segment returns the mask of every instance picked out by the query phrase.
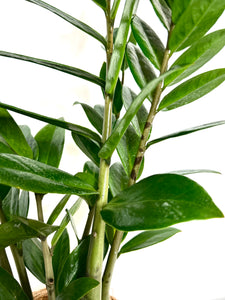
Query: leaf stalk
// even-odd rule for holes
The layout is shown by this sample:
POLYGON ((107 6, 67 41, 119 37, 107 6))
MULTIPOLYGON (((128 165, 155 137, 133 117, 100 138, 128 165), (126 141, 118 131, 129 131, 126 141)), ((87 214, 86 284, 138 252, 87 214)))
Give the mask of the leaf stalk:
MULTIPOLYGON (((46 238, 41 241, 42 245, 42 249, 44 261, 45 270, 46 282, 46 287, 48 294, 48 300, 55 300, 55 292, 54 275, 52 263, 52 255, 48 246, 48 244, 46 238)), ((35 195, 37 208, 38 218, 39 221, 44 222, 44 219, 42 205, 43 194, 38 194, 36 193, 35 195)))

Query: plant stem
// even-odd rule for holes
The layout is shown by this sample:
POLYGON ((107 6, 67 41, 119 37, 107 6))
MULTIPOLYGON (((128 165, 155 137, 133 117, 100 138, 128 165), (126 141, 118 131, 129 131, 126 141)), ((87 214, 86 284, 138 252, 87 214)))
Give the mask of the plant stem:
MULTIPOLYGON (((132 171, 131 172, 129 181, 128 186, 135 184, 137 177, 145 151, 147 142, 152 126, 152 124, 157 112, 157 108, 159 104, 162 91, 163 82, 157 86, 154 96, 148 117, 143 130, 140 142, 139 147, 135 160, 132 171)), ((103 295, 102 300, 109 300, 109 293, 110 285, 115 264, 117 259, 120 246, 123 236, 124 232, 116 230, 110 251, 102 281, 103 287, 103 295)), ((170 53, 168 47, 168 42, 167 43, 167 47, 165 51, 163 60, 160 72, 160 76, 161 75, 166 72, 168 63, 170 57, 170 53)), ((169 41, 170 34, 173 28, 172 26, 168 36, 168 41, 169 41)))
POLYGON ((15 246, 17 245, 11 245, 10 247, 15 263, 19 277, 21 285, 24 291, 28 297, 29 299, 33 299, 32 293, 28 277, 24 263, 22 252, 22 249, 20 252, 19 249, 15 246))
MULTIPOLYGON (((28 298, 32 300, 33 299, 32 292, 29 281, 24 262, 21 248, 21 252, 16 245, 10 245, 10 247, 14 260, 18 274, 20 281, 22 287, 28 298)), ((4 250, 0 255, 0 265, 12 275, 12 271, 6 254, 5 249, 2 250, 4 250)), ((7 221, 4 213, 0 204, 0 221, 1 223, 5 223, 7 221)))
MULTIPOLYGON (((87 263, 87 276, 95 279, 100 282, 99 286, 92 290, 85 298, 89 300, 100 300, 102 292, 101 282, 103 257, 104 251, 105 224, 101 217, 100 213, 103 207, 107 204, 108 198, 109 170, 110 161, 102 159, 100 160, 99 181, 99 197, 95 205, 94 219, 90 243, 88 256, 87 263)), ((113 95, 105 94, 105 102, 104 115, 102 137, 102 143, 104 143, 111 134, 112 121, 112 117, 113 95)), ((107 61, 106 66, 106 72, 108 72, 109 65, 112 53, 113 47, 113 22, 110 17, 110 7, 111 5, 110 0, 107 0, 106 18, 107 30, 107 42, 106 57, 107 61)))
MULTIPOLYGON (((44 261, 46 281, 46 286, 48 294, 48 300, 55 300, 55 293, 54 274, 52 264, 52 255, 48 246, 48 244, 46 238, 45 239, 41 241, 44 261)), ((35 194, 36 202, 37 206, 38 220, 42 222, 44 222, 43 212, 42 205, 42 200, 44 195, 40 194, 35 194)))
POLYGON ((5 270, 11 275, 13 276, 13 275, 10 264, 9 263, 9 262, 5 249, 0 249, 0 267, 1 267, 5 270))
POLYGON ((94 206, 89 212, 86 223, 83 233, 82 237, 81 241, 82 240, 89 235, 93 219, 94 215, 94 206))

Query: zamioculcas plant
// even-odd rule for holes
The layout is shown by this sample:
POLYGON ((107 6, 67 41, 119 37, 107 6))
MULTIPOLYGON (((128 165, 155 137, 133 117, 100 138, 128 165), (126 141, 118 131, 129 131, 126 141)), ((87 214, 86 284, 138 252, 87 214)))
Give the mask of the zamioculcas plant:
POLYGON ((110 285, 116 260, 122 254, 147 247, 163 241, 180 231, 171 226, 181 222, 223 217, 223 213, 216 206, 204 188, 186 176, 203 170, 186 170, 178 172, 160 173, 143 178, 142 172, 145 165, 151 166, 144 158, 145 154, 154 144, 216 126, 225 124, 224 120, 210 123, 179 131, 155 139, 151 138, 155 117, 163 111, 170 111, 195 101, 210 92, 225 80, 225 68, 216 69, 203 73, 195 73, 220 51, 225 46, 225 29, 207 33, 225 10, 225 0, 151 0, 152 8, 167 31, 167 40, 161 39, 154 31, 154 23, 144 21, 138 11, 139 0, 127 0, 120 3, 120 0, 93 0, 104 13, 106 21, 106 38, 85 23, 41 0, 25 0, 29 6, 35 4, 55 14, 96 40, 105 51, 99 71, 99 76, 74 67, 47 60, 4 51, 0 51, 1 56, 33 63, 58 70, 98 85, 102 91, 104 99, 104 106, 96 102, 92 107, 86 103, 75 103, 81 105, 94 130, 73 123, 24 110, 19 104, 15 107, 0 101, 0 279, 0 298, 22 300, 33 299, 28 276, 27 269, 41 282, 46 284, 48 300, 75 300, 79 299, 98 300, 110 300, 110 285), (81 170, 76 170, 76 174, 70 174, 58 168, 63 151, 65 130, 70 131, 74 141, 88 159, 81 170), (33 137, 28 126, 19 126, 11 115, 11 111, 48 123, 33 137), (82 237, 78 237, 73 217, 84 200, 87 204, 89 211, 82 237), (42 201, 47 198, 49 193, 63 194, 62 199, 53 207, 50 217, 45 222, 42 201), (20 284, 13 278, 10 264, 5 249, 10 246, 18 273, 20 284), (35 194, 38 220, 28 218, 30 193, 35 194), (77 237, 77 246, 70 251, 69 236, 66 227, 70 221, 77 237), (141 91, 136 94, 127 84, 126 74, 130 72, 141 91), (70 208, 65 210, 64 218, 59 222, 58 217, 65 207, 71 195, 78 195, 77 199, 70 208), (139 231, 136 236, 127 241, 127 232, 139 231), (118 8, 123 13, 118 21, 118 8), (53 233, 52 239, 47 242, 47 236, 53 233), (120 24, 114 28, 115 20, 120 24), (113 155, 116 150, 118 156, 113 155))

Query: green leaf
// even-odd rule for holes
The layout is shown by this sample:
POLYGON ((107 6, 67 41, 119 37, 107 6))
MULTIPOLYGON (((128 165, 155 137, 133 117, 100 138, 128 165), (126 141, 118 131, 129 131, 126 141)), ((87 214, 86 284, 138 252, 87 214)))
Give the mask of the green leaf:
POLYGON ((15 154, 17 153, 10 148, 10 147, 4 139, 0 136, 0 153, 8 153, 15 154))
POLYGON ((164 97, 161 102, 158 109, 159 111, 163 109, 166 110, 171 110, 190 103, 197 100, 211 91, 222 83, 225 79, 225 68, 223 69, 219 69, 206 72, 188 80, 177 87, 164 97))
MULTIPOLYGON (((75 175, 83 181, 89 184, 95 188, 97 191, 98 189, 98 178, 96 178, 95 174, 93 174, 89 172, 80 172, 75 175)), ((98 197, 98 195, 96 194, 92 195, 85 195, 81 197, 86 201, 89 207, 93 207, 95 204, 98 197)))
POLYGON ((194 174, 199 173, 207 173, 222 174, 219 172, 214 170, 204 169, 193 169, 195 170, 189 169, 185 169, 187 170, 178 170, 170 172, 170 174, 186 175, 194 174))
POLYGON ((225 4, 224 1, 218 0, 202 0, 180 1, 178 0, 174 2, 173 9, 173 14, 172 18, 174 23, 175 23, 175 27, 172 32, 169 42, 169 48, 172 52, 179 51, 185 48, 202 37, 214 24, 223 12, 225 8, 225 4), (186 6, 184 11, 182 8, 183 3, 186 6), (179 11, 175 14, 178 16, 174 16, 176 10, 179 11))
POLYGON ((42 250, 41 242, 36 238, 35 238, 24 240, 22 245, 23 249, 23 256, 25 265, 28 269, 40 282, 44 283, 46 282, 45 275, 45 271, 43 255, 42 250))
POLYGON ((57 282, 61 270, 64 265, 65 262, 68 257, 70 252, 70 248, 69 237, 67 230, 65 229, 62 234, 55 246, 53 250, 52 265, 53 265, 54 275, 55 282, 57 282))
POLYGON ((120 80, 118 79, 115 90, 114 94, 113 103, 113 113, 118 116, 123 106, 122 95, 122 91, 123 87, 120 80))
POLYGON ((21 60, 34 63, 40 65, 54 69, 75 76, 86 80, 96 84, 102 87, 106 86, 105 85, 105 82, 97 76, 80 69, 70 66, 42 59, 40 59, 23 55, 18 54, 4 51, 0 51, 0 56, 2 56, 21 60))
POLYGON ((127 242, 120 250, 119 255, 123 253, 125 253, 145 248, 164 241, 179 232, 181 231, 177 229, 170 227, 171 228, 167 228, 159 230, 152 230, 143 232, 139 234, 127 242))
POLYGON ((73 104, 80 104, 82 107, 87 117, 90 122, 99 133, 102 134, 103 117, 93 108, 85 103, 76 102, 73 104))
POLYGON ((13 150, 18 154, 22 156, 25 156, 30 158, 34 157, 32 151, 25 138, 21 130, 17 124, 8 112, 8 111, 2 108, 0 108, 0 135, 7 143, 11 148, 13 150))
POLYGON ((92 289, 99 285, 99 282, 94 279, 87 277, 83 277, 73 281, 63 290, 61 294, 57 296, 56 300, 66 300, 70 299, 73 300, 78 300, 82 298, 84 296, 92 289))
POLYGON ((123 191, 109 202, 103 209, 101 213, 104 221, 119 230, 126 231, 143 230, 158 229, 170 226, 179 223, 197 219, 197 220, 223 217, 222 213, 216 206, 209 195, 202 187, 192 180, 186 177, 174 174, 157 174, 144 179, 123 191))
POLYGON ((28 111, 12 106, 0 102, 0 107, 2 107, 7 109, 18 113, 44 122, 66 129, 83 136, 89 137, 94 140, 101 143, 101 139, 99 135, 87 128, 71 123, 57 119, 52 118, 32 112, 28 111))
POLYGON ((84 194, 95 194, 96 192, 94 188, 74 176, 70 174, 53 167, 44 164, 24 157, 20 157, 16 155, 10 154, 0 154, 0 183, 6 185, 13 186, 22 189, 42 194, 49 193, 56 193, 65 194, 65 193, 81 195, 84 194))
MULTIPOLYGON (((142 105, 135 116, 133 118, 131 122, 138 135, 141 136, 144 129, 145 124, 147 120, 148 115, 148 111, 146 109, 144 105, 142 105)), ((137 96, 131 89, 125 86, 124 85, 122 93, 122 97, 125 109, 128 110, 134 100, 137 96)))
MULTIPOLYGON (((222 29, 209 34, 198 40, 175 61, 171 67, 172 68, 179 66, 185 66, 186 64, 186 69, 181 74, 170 84, 174 84, 178 82, 192 74, 204 65, 212 58, 224 47, 225 43, 225 29, 222 29)), ((166 80, 165 81, 165 86, 171 83, 166 80)))
POLYGON ((108 72, 107 73, 106 83, 105 90, 106 93, 111 94, 113 93, 116 86, 120 70, 123 62, 126 44, 130 25, 132 15, 136 0, 126 0, 122 16, 117 34, 111 59, 108 72))
POLYGON ((19 190, 15 188, 11 188, 9 192, 2 202, 2 207, 5 215, 7 219, 8 220, 12 219, 12 217, 16 216, 20 216, 26 218, 28 213, 29 205, 29 192, 25 191, 23 191, 22 190, 21 195, 19 190))
POLYGON ((175 0, 165 0, 167 4, 170 8, 172 8, 174 1, 175 0))
POLYGON ((35 139, 37 142, 39 148, 39 152, 38 161, 57 168, 59 165, 61 158, 63 150, 65 137, 65 129, 49 124, 48 124, 44 127, 36 134, 35 139))
POLYGON ((104 144, 101 149, 98 155, 102 158, 107 159, 111 156, 118 144, 124 133, 128 127, 130 123, 133 118, 137 113, 141 106, 144 100, 157 86, 162 80, 169 76, 171 76, 180 72, 180 69, 174 69, 176 70, 171 70, 165 73, 164 74, 148 83, 145 87, 136 98, 130 106, 129 108, 123 117, 120 121, 115 127, 111 135, 104 144))
POLYGON ((100 145, 95 142, 92 140, 83 136, 78 135, 74 133, 72 133, 72 135, 73 139, 76 144, 86 156, 90 159, 98 166, 100 165, 100 159, 98 155, 98 153, 100 149, 100 145))
POLYGON ((109 187, 113 197, 114 197, 128 186, 129 178, 125 172, 123 166, 119 163, 114 163, 110 168, 109 183, 109 187))
MULTIPOLYGON (((131 25, 133 34, 137 42, 144 54, 152 63, 158 70, 160 70, 164 55, 165 49, 165 48, 160 39, 157 35, 148 24, 139 18, 140 17, 135 16, 132 20, 131 25)), ((139 57, 139 63, 143 61, 139 57)), ((153 70, 152 73, 154 74, 153 70)), ((152 70, 152 68, 149 69, 152 70)))
POLYGON ((167 0, 150 0, 155 11, 160 20, 164 26, 167 30, 170 30, 171 22, 171 10, 166 1, 167 0))
MULTIPOLYGON (((61 223, 58 230, 57 231, 54 235, 51 242, 53 248, 55 246, 62 234, 64 230, 70 221, 70 220, 67 213, 61 222, 61 223)), ((69 213, 72 215, 74 215, 80 207, 82 200, 83 199, 79 198, 78 199, 72 206, 69 210, 69 213)))
POLYGON ((32 150, 33 154, 33 159, 37 160, 39 154, 39 150, 38 145, 36 141, 32 135, 31 132, 30 128, 26 125, 20 125, 20 128, 28 144, 32 150))
POLYGON ((106 41, 104 37, 92 28, 86 24, 66 13, 54 7, 49 4, 39 0, 25 0, 27 1, 38 5, 48 10, 57 15, 84 32, 101 42, 105 47, 106 45, 106 41))
POLYGON ((3 300, 28 300, 28 298, 25 294, 18 282, 6 271, 0 267, 0 299, 3 300))
POLYGON ((85 276, 86 270, 86 259, 87 259, 89 243, 90 239, 88 238, 87 238, 80 243, 70 254, 67 258, 65 262, 61 267, 61 271, 59 275, 58 281, 56 283, 56 288, 59 293, 66 287, 74 280, 80 277, 85 276))
POLYGON ((99 6, 105 11, 106 11, 106 6, 107 6, 106 4, 106 0, 91 0, 94 2, 99 6))
POLYGON ((148 83, 153 80, 156 76, 154 71, 149 61, 146 57, 139 49, 138 47, 130 43, 129 43, 126 48, 126 57, 129 67, 134 78, 140 89, 143 89, 146 85, 148 83))
POLYGON ((221 121, 213 122, 198 126, 190 128, 177 132, 161 137, 153 140, 147 143, 146 148, 146 149, 152 145, 159 142, 172 138, 178 137, 189 134, 202 130, 217 126, 225 124, 225 120, 223 121, 221 121))
POLYGON ((117 146, 117 151, 119 156, 127 175, 130 176, 135 160, 138 150, 140 142, 140 138, 136 133, 134 129, 130 124, 119 142, 117 146))
POLYGON ((46 237, 53 232, 59 227, 55 226, 51 226, 41 222, 35 220, 22 218, 23 217, 15 217, 14 219, 8 222, 3 223, 0 227, 0 247, 6 247, 12 244, 26 240, 34 237, 38 237, 42 239, 46 237))
POLYGON ((70 198, 71 195, 65 195, 55 207, 50 216, 47 222, 47 224, 53 225, 52 224, 55 222, 59 215, 62 211, 65 206, 70 198))

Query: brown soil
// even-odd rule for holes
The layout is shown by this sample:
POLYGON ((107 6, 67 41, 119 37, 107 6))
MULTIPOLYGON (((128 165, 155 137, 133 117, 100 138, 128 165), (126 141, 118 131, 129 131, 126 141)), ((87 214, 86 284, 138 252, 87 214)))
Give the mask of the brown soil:
MULTIPOLYGON (((33 292, 33 299, 36 300, 48 300, 47 291, 46 289, 41 289, 41 290, 33 292)), ((117 300, 117 299, 111 296, 110 295, 110 300, 117 300)))

